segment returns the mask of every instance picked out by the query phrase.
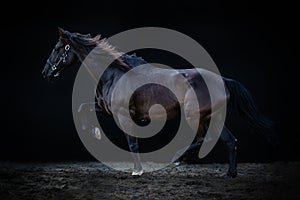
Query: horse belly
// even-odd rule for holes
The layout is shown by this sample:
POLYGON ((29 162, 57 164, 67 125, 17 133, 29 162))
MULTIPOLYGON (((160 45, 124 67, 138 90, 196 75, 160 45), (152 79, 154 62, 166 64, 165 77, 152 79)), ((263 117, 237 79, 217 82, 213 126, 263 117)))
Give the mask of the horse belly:
POLYGON ((167 114, 167 119, 171 119, 176 117, 180 115, 180 103, 173 93, 165 88, 161 86, 157 85, 153 85, 153 86, 149 88, 145 88, 141 87, 135 92, 137 93, 132 100, 131 106, 132 106, 131 110, 135 113, 133 118, 139 121, 146 121, 150 120, 150 112, 151 114, 151 120, 158 120, 164 118, 167 114))

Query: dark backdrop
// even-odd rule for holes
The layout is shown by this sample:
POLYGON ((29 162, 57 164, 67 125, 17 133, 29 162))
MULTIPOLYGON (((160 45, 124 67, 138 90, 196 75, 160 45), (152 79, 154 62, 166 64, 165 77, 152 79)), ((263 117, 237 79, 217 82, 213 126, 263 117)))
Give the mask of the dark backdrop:
MULTIPOLYGON (((248 124, 234 116, 229 116, 228 122, 239 141, 239 161, 299 160, 296 148, 300 145, 298 107, 298 92, 297 73, 299 65, 298 56, 298 39, 299 33, 296 29, 298 25, 295 6, 288 3, 281 4, 273 2, 247 1, 238 2, 218 1, 199 2, 196 4, 191 1, 168 1, 160 2, 148 1, 136 3, 122 2, 78 2, 74 1, 64 2, 43 2, 33 7, 27 3, 8 3, 7 14, 1 13, 1 105, 0 160, 42 161, 67 160, 95 160, 84 147, 76 132, 71 111, 71 98, 73 82, 76 74, 76 69, 69 70, 53 84, 49 84, 41 77, 41 72, 48 57, 58 38, 57 27, 59 26, 73 32, 100 34, 104 37, 108 37, 125 30, 132 28, 148 26, 156 26, 170 28, 184 33, 198 41, 208 52, 214 60, 224 76, 236 79, 241 82, 250 90, 262 112, 277 124, 276 129, 280 136, 281 144, 274 152, 265 142, 255 135, 248 124)), ((141 52, 142 56, 149 61, 176 64, 166 55, 153 52, 141 52)), ((205 161, 218 162, 226 160, 224 149, 219 143, 205 161)), ((112 133, 117 130, 111 128, 112 133)))

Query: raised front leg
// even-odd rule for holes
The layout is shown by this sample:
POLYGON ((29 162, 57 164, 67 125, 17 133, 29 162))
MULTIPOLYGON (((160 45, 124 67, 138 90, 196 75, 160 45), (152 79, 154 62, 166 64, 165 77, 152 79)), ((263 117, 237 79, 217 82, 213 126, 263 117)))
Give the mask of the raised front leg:
POLYGON ((89 103, 83 103, 79 106, 78 110, 78 114, 79 114, 81 120, 82 130, 88 131, 90 133, 96 138, 100 140, 101 138, 101 132, 99 128, 95 125, 96 123, 91 121, 88 116, 93 112, 99 112, 98 108, 97 110, 97 106, 96 102, 91 102, 89 103))
POLYGON ((225 126, 224 127, 221 134, 221 139, 225 144, 229 152, 229 168, 227 174, 229 177, 233 178, 237 176, 237 140, 233 135, 229 129, 225 126))

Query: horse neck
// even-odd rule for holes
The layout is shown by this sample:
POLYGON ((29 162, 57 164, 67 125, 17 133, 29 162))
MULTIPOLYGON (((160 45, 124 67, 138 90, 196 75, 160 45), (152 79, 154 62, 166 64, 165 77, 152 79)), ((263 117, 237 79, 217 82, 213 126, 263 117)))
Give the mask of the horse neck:
MULTIPOLYGON (((102 49, 100 45, 95 45, 93 46, 83 47, 78 49, 77 54, 79 60, 84 66, 92 78, 97 83, 98 83, 97 74, 99 74, 99 70, 104 70, 107 66, 110 66, 109 69, 110 70, 118 72, 119 73, 108 73, 111 74, 117 74, 118 75, 123 74, 130 70, 130 67, 126 64, 124 63, 120 57, 123 54, 119 52, 112 52, 103 48, 102 49), (91 60, 93 59, 87 59, 91 62, 87 64, 84 59, 88 56, 92 56, 91 57, 95 56, 95 61, 91 60), (99 63, 100 64, 102 68, 99 67, 99 63)), ((101 75, 105 72, 102 71, 101 75)), ((105 79, 110 78, 109 76, 105 79)))

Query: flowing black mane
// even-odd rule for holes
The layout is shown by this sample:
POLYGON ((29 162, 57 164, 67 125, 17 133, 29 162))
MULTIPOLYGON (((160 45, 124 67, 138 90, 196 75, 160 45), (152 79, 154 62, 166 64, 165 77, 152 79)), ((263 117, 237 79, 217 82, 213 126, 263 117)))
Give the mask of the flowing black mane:
POLYGON ((146 61, 140 57, 136 56, 136 54, 129 55, 122 52, 116 50, 116 48, 109 43, 106 38, 102 38, 102 40, 100 35, 93 37, 89 34, 69 33, 71 32, 65 31, 65 33, 64 37, 59 38, 62 40, 66 40, 75 48, 79 55, 79 59, 82 61, 91 51, 97 47, 97 55, 102 56, 105 60, 105 57, 111 57, 115 60, 117 65, 113 65, 127 71, 134 67, 136 67, 142 64, 146 64, 146 61))

